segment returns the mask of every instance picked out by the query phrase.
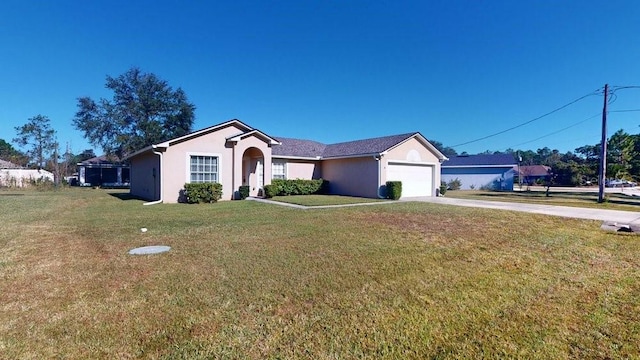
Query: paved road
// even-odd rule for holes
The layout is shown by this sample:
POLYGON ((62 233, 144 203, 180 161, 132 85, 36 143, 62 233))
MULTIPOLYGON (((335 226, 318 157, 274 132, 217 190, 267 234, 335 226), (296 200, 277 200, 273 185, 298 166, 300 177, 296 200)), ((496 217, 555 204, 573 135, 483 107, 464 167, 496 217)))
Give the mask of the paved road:
POLYGON ((461 199, 442 197, 417 197, 415 198, 403 198, 402 201, 420 201, 459 206, 496 209, 524 212, 581 219, 596 220, 628 225, 640 226, 640 212, 571 207, 507 202, 461 199))

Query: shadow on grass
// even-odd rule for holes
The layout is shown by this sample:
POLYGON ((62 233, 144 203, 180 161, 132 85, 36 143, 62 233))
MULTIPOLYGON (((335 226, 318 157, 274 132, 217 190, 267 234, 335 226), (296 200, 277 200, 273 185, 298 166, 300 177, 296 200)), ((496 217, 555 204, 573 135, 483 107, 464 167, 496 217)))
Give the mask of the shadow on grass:
POLYGON ((0 193, 0 196, 23 196, 26 194, 18 194, 12 193, 4 194, 0 193))
POLYGON ((146 200, 136 196, 129 193, 121 192, 109 192, 108 194, 121 200, 125 201, 132 200, 136 200, 143 201, 146 200))

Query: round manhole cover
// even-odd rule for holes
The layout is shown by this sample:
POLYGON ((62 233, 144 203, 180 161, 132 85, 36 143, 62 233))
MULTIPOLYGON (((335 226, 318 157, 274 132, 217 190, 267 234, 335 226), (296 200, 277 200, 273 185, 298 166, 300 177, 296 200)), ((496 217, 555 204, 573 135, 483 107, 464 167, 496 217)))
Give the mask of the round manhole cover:
POLYGON ((172 248, 168 246, 145 246, 143 247, 135 248, 130 250, 128 253, 132 255, 142 255, 155 254, 164 252, 168 251, 172 248))

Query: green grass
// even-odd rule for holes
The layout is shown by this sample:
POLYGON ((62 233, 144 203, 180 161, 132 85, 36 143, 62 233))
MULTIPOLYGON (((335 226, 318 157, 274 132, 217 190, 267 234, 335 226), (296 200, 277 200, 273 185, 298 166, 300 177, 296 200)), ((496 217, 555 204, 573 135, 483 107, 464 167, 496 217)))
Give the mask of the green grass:
POLYGON ((469 190, 447 191, 445 197, 468 199, 514 202, 580 207, 591 208, 598 208, 615 210, 636 211, 640 210, 640 198, 623 194, 607 193, 605 196, 606 201, 603 203, 598 203, 598 194, 593 192, 570 192, 560 191, 556 189, 547 196, 545 191, 541 190, 506 192, 491 191, 469 190))
POLYGON ((356 197, 332 195, 294 195, 290 196, 277 196, 272 198, 271 200, 281 202, 313 207, 314 206, 348 205, 353 204, 371 203, 375 202, 390 201, 383 199, 377 199, 356 197))
POLYGON ((0 193, 0 358, 73 358, 248 359, 291 358, 317 359, 536 358, 640 358, 640 244, 638 236, 602 232, 597 222, 414 202, 305 211, 251 201, 236 201, 205 205, 146 205, 116 193, 90 189, 76 189, 54 192, 0 193), (143 245, 170 245, 171 252, 147 256, 130 256, 126 251, 143 245))

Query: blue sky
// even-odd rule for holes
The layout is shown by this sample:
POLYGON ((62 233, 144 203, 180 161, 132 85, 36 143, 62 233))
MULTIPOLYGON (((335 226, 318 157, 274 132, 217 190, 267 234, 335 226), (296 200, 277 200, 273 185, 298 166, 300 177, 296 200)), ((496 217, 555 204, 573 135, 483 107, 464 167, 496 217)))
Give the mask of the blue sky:
MULTIPOLYGON (((181 87, 197 108, 194 130, 236 118, 273 136, 301 138, 330 143, 416 131, 449 147, 477 139, 529 121, 603 87, 605 83, 619 86, 640 85, 640 1, 509 1, 330 1, 55 1, 3 0, 0 5, 0 138, 9 141, 16 136, 14 128, 38 113, 49 117, 63 147, 68 143, 75 154, 92 147, 71 124, 80 96, 111 98, 104 87, 106 75, 117 76, 135 66, 159 76, 174 87, 181 87)), ((590 96, 563 110, 504 134, 454 148, 471 153, 515 148, 535 150, 545 146, 565 152, 600 140, 602 94, 590 96), (573 125, 570 129, 545 136, 573 125)), ((609 135, 619 129, 635 134, 640 132, 640 112, 610 112, 609 135)), ((640 88, 618 90, 609 110, 640 109, 640 88)))

